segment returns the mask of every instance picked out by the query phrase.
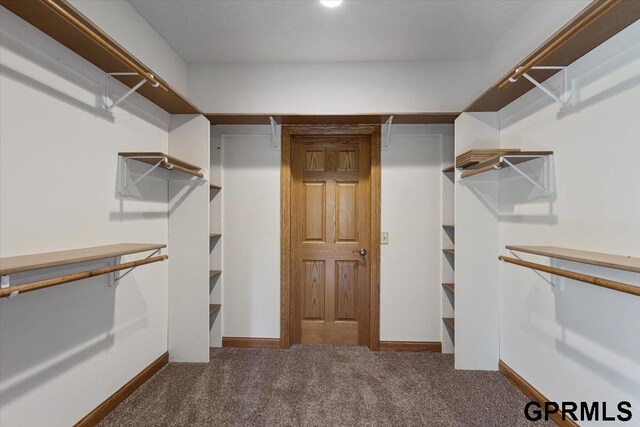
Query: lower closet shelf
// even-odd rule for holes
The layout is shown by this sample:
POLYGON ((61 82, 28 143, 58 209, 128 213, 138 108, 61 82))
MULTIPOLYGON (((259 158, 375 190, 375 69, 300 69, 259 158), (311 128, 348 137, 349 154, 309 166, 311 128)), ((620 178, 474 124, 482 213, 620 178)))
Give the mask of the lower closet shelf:
POLYGON ((210 304, 210 309, 209 313, 211 314, 215 312, 221 308, 221 304, 210 304))
POLYGON ((223 272, 220 270, 210 270, 209 275, 210 278, 221 274, 223 272))

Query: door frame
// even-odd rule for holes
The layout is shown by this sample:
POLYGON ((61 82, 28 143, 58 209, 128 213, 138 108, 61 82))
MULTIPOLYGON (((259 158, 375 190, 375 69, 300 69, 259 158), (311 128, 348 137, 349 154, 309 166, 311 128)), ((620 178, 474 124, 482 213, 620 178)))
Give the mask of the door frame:
POLYGON ((283 125, 281 135, 281 238, 280 242, 281 262, 280 323, 280 342, 281 348, 291 348, 291 343, 292 302, 291 297, 291 207, 292 183, 291 160, 291 141, 293 136, 326 135, 356 135, 370 137, 371 145, 370 196, 370 262, 369 349, 375 351, 379 351, 380 335, 380 248, 381 222, 381 127, 378 123, 369 125, 283 125))

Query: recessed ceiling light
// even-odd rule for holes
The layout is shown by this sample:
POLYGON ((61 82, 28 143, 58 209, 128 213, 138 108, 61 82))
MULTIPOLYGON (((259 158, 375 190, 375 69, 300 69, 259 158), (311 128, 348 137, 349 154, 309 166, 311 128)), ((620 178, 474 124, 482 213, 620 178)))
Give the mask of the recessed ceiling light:
POLYGON ((338 6, 342 3, 342 0, 320 0, 320 3, 324 6, 328 8, 334 8, 338 6))

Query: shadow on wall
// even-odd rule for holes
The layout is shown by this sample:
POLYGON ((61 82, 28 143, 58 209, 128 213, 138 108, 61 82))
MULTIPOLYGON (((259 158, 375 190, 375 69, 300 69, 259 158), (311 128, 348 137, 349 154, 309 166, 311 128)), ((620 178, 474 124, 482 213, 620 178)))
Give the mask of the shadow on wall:
MULTIPOLYGON (((130 275, 118 285, 113 287, 113 274, 109 274, 18 295, 12 298, 0 299, 0 408, 56 379, 63 381, 65 371, 84 365, 96 355, 107 351, 113 344, 116 335, 120 338, 134 333, 147 327, 148 321, 146 304, 139 291, 134 278, 130 275), (118 328, 114 328, 115 293, 118 286, 132 287, 137 291, 129 295, 129 303, 141 308, 134 313, 142 313, 123 322, 118 328)), ((111 261, 101 260, 61 267, 52 268, 12 275, 12 284, 20 284, 111 265, 111 261)))
MULTIPOLYGON (((558 103, 557 119, 564 119, 626 91, 640 84, 640 75, 637 67, 632 67, 628 77, 603 90, 598 90, 595 94, 591 88, 601 80, 626 68, 640 60, 640 44, 637 37, 640 32, 640 24, 636 23, 628 30, 608 41, 605 46, 601 46, 573 63, 567 68, 569 84, 574 90, 574 106, 561 111, 558 103)), ((503 129, 555 103, 552 99, 537 89, 515 101, 500 114, 499 121, 503 129)), ((560 94, 565 90, 561 87, 563 83, 562 73, 558 73, 542 83, 556 94, 560 94)))
MULTIPOLYGON (((640 334, 640 314, 637 297, 563 278, 553 276, 557 287, 550 290, 554 293, 556 326, 547 324, 551 329, 545 329, 540 321, 546 317, 542 312, 538 318, 535 311, 530 312, 526 322, 521 325, 530 337, 534 337, 538 342, 531 345, 552 345, 565 357, 609 383, 621 389, 623 396, 640 396, 640 376, 633 373, 640 373, 640 340, 636 339, 640 334), (612 330, 611 323, 613 318, 619 327, 612 330)), ((560 260, 552 260, 551 265, 558 268, 606 278, 640 286, 640 279, 636 273, 613 270, 560 260)), ((527 306, 536 307, 537 296, 529 293, 527 306)), ((535 279, 534 289, 540 286, 548 286, 535 279)))
POLYGON ((554 203, 557 199, 553 161, 553 156, 549 160, 548 175, 545 179, 545 159, 538 159, 519 164, 518 168, 536 182, 541 183, 547 180, 551 195, 547 195, 521 175, 509 167, 499 170, 489 171, 463 179, 461 183, 471 191, 495 217, 501 220, 515 223, 548 224, 556 224, 558 220, 553 210, 554 203), (528 214, 517 214, 517 206, 528 204, 528 214), (534 209, 538 213, 529 213, 534 209))
MULTIPOLYGON (((116 121, 116 116, 105 110, 106 102, 106 73, 53 40, 38 34, 38 49, 34 48, 35 43, 26 44, 24 40, 34 40, 33 29, 25 22, 5 11, 0 11, 2 14, 0 46, 4 52, 0 72, 2 76, 13 80, 94 116, 112 123, 116 121), (49 81, 59 81, 55 85, 42 82, 39 78, 43 70, 57 78, 49 81), (24 67, 10 67, 6 63, 10 54, 12 63, 24 63, 24 67)), ((149 102, 140 95, 134 94, 116 108, 120 108, 157 127, 167 129, 170 116, 165 111, 149 102)), ((111 88, 110 98, 117 97, 125 93, 129 88, 113 78, 111 88)))

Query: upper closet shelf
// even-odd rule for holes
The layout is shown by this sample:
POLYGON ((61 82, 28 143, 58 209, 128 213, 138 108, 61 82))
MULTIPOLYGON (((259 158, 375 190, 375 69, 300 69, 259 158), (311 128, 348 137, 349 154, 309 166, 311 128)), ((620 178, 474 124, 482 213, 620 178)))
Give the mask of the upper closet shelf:
MULTIPOLYGON (((155 73, 65 0, 0 0, 0 4, 51 37, 121 82, 171 114, 202 114, 200 110, 155 73)), ((122 97, 105 109, 109 110, 127 96, 122 97)))
POLYGON ((270 125, 274 124, 279 125, 311 124, 315 125, 362 124, 383 124, 388 122, 389 118, 393 117, 393 124, 453 124, 460 113, 456 112, 426 112, 422 113, 387 113, 365 114, 280 114, 266 113, 262 114, 228 113, 206 113, 205 115, 212 125, 270 125))
POLYGON ((594 0, 573 19, 517 64, 505 75, 469 105, 463 112, 498 111, 531 90, 534 86, 533 79, 542 82, 566 67, 633 23, 640 19, 640 8, 637 0, 594 0), (526 76, 531 71, 530 79, 526 76))
MULTIPOLYGON (((0 298, 8 297, 27 292, 110 273, 126 269, 130 270, 138 266, 166 260, 169 256, 165 255, 153 256, 167 246, 163 244, 147 244, 123 243, 118 244, 70 250, 0 258, 0 276, 2 276, 2 284, 0 290, 0 298), (92 270, 73 273, 61 276, 24 284, 10 286, 10 275, 24 272, 97 260, 120 257, 125 255, 143 252, 154 251, 147 257, 140 260, 117 264, 92 270)), ((113 279, 115 283, 127 273, 113 279)))

